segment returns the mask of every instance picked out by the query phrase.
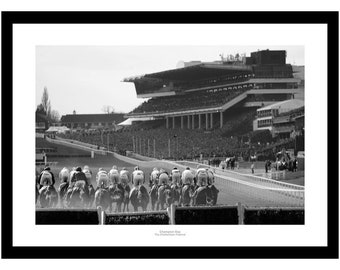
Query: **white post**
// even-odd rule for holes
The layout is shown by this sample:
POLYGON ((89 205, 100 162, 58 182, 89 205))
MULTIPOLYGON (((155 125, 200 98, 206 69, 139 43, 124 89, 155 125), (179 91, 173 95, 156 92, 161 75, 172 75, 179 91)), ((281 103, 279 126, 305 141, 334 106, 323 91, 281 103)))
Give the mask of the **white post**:
POLYGON ((224 127, 223 126, 223 113, 221 110, 220 115, 220 128, 224 127))
POLYGON ((153 142, 154 146, 153 149, 154 147, 153 151, 154 149, 154 159, 155 157, 156 150, 155 149, 156 143, 154 138, 154 144, 153 142))
POLYGON ((98 206, 97 209, 98 219, 99 221, 99 225, 103 225, 104 223, 104 217, 103 212, 105 211, 103 211, 101 206, 98 206))
POLYGON ((94 151, 92 149, 91 154, 91 158, 94 159, 94 151))
POLYGON ((170 144, 171 142, 169 137, 168 144, 168 153, 169 151, 168 155, 170 158, 171 154, 171 148, 170 144))
POLYGON ((150 149, 149 140, 148 138, 147 144, 147 148, 148 150, 147 151, 147 155, 150 156, 150 149))
POLYGON ((176 224, 175 221, 175 216, 176 206, 175 204, 171 204, 169 208, 168 209, 168 214, 170 219, 170 223, 171 225, 175 225, 176 224))

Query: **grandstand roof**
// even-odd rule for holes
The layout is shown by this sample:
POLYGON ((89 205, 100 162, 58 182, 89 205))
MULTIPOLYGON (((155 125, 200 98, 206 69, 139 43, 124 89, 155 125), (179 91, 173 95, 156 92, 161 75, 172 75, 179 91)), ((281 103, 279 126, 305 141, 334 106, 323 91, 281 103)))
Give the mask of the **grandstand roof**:
POLYGON ((248 73, 252 71, 251 67, 244 65, 231 65, 212 63, 203 63, 197 65, 174 69, 164 71, 155 73, 146 74, 141 76, 129 78, 126 78, 122 81, 129 82, 134 82, 138 80, 142 80, 144 78, 153 78, 169 80, 174 80, 176 81, 198 79, 228 75, 244 73, 248 73))
POLYGON ((66 123, 77 123, 92 122, 90 123, 97 122, 114 122, 119 123, 123 121, 124 121, 124 114, 122 113, 114 113, 110 114, 71 114, 63 115, 61 118, 61 122, 66 123))

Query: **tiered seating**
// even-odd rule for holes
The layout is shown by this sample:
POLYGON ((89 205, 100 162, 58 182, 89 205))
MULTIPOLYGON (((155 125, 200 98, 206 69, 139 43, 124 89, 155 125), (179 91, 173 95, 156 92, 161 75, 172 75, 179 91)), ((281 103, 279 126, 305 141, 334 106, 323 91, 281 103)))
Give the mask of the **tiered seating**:
POLYGON ((130 114, 155 113, 159 112, 180 111, 221 106, 243 93, 251 88, 251 85, 245 84, 246 85, 233 86, 232 89, 225 88, 217 89, 213 89, 201 91, 197 91, 190 93, 180 95, 163 97, 153 98, 145 102, 131 112, 130 114))

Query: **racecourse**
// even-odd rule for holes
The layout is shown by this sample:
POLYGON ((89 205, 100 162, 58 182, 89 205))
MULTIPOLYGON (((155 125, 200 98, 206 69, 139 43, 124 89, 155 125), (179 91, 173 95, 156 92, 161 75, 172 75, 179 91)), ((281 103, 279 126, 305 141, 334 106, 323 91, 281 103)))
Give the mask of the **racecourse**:
MULTIPOLYGON (((231 182, 220 177, 215 177, 215 186, 220 190, 218 198, 217 204, 230 205, 236 205, 237 203, 241 203, 250 206, 268 207, 281 206, 288 206, 285 198, 279 195, 277 200, 266 200, 257 195, 262 191, 256 188, 250 187, 246 190, 236 185, 230 185, 231 182), (254 192, 251 190, 254 189, 254 192)), ((86 157, 52 157, 48 160, 51 162, 55 162, 57 163, 50 166, 53 173, 55 175, 56 183, 55 187, 58 188, 60 183, 58 176, 60 171, 63 167, 71 168, 77 166, 83 167, 87 164, 93 172, 93 176, 91 180, 93 186, 96 187, 95 176, 100 167, 109 172, 113 165, 116 165, 120 171, 124 167, 132 172, 136 164, 128 163, 110 155, 98 155, 96 154, 94 158, 86 157)), ((150 174, 153 168, 152 166, 139 166, 144 172, 146 177, 145 186, 149 191, 148 182, 150 174)), ((37 166, 39 172, 43 167, 41 166, 37 166)), ((133 207, 130 204, 129 208, 131 212, 133 207)), ((191 168, 196 169, 193 165, 191 168)), ((150 205, 149 203, 148 209, 150 209, 150 205)), ((237 176, 234 177, 237 181, 237 176)), ((270 191, 263 191, 268 193, 270 191)))

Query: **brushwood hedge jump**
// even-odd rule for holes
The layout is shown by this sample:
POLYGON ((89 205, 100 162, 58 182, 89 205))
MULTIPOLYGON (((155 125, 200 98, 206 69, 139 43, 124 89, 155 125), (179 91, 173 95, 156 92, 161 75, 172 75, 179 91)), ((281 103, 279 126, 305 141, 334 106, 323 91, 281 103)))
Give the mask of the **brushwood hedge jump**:
POLYGON ((182 225, 188 224, 213 225, 222 224, 220 225, 237 224, 251 225, 278 224, 282 225, 287 224, 304 224, 304 208, 299 207, 266 207, 249 207, 239 204, 235 206, 228 206, 224 205, 218 206, 177 207, 173 205, 166 210, 161 211, 145 212, 106 213, 100 209, 94 210, 58 209, 36 209, 36 224, 63 225, 73 224, 82 225, 94 224, 119 225, 147 224, 182 225))

